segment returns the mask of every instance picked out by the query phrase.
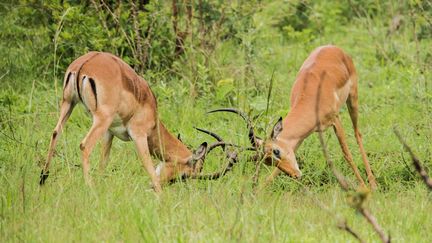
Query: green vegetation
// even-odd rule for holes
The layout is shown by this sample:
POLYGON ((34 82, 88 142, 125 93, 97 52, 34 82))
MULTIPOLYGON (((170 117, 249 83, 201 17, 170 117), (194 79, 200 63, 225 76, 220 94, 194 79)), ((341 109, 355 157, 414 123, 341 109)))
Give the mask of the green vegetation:
MULTIPOLYGON (((190 181, 167 186, 158 199, 149 187, 150 180, 142 168, 133 144, 114 140, 109 166, 103 173, 96 170, 100 152, 97 146, 91 157, 95 187, 87 188, 82 177, 79 144, 90 127, 91 120, 81 107, 75 109, 60 139, 47 184, 41 189, 38 184, 39 174, 47 152, 51 132, 57 120, 64 70, 71 61, 90 50, 108 51, 120 56, 137 70, 149 83, 157 97, 161 119, 173 133, 181 133, 183 140, 194 147, 211 138, 194 130, 193 126, 208 128, 232 142, 248 145, 244 122, 230 114, 204 115, 208 109, 230 106, 260 114, 255 123, 261 136, 267 133, 277 119, 288 112, 290 89, 300 66, 309 53, 318 46, 331 43, 341 47, 352 56, 359 75, 360 125, 366 149, 380 188, 371 195, 368 206, 394 241, 428 242, 432 236, 430 217, 432 198, 412 166, 409 158, 393 133, 392 127, 396 125, 427 168, 432 168, 432 1, 285 1, 281 0, 269 1, 178 1, 176 18, 173 13, 172 1, 141 1, 134 7, 127 1, 119 5, 116 1, 53 1, 21 0, 0 2, 0 241, 171 241, 249 242, 253 241, 294 242, 355 242, 354 238, 335 227, 342 217, 367 241, 379 241, 378 237, 364 219, 350 208, 323 156, 317 134, 312 134, 297 151, 304 176, 300 182, 282 175, 270 186, 255 194, 252 189, 253 164, 242 154, 239 163, 230 174, 217 181, 190 181), (273 72, 274 84, 267 112, 267 94, 273 72), (177 33, 172 27, 177 19, 177 33), (329 210, 323 210, 318 204, 325 205, 329 210)), ((340 150, 333 132, 329 129, 324 136, 337 167, 354 182, 354 177, 340 150)), ((341 112, 351 150, 363 176, 364 170, 345 107, 341 112)), ((226 163, 222 151, 209 155, 204 171, 215 171, 226 163)), ((272 169, 263 165, 260 178, 261 183, 272 169)))

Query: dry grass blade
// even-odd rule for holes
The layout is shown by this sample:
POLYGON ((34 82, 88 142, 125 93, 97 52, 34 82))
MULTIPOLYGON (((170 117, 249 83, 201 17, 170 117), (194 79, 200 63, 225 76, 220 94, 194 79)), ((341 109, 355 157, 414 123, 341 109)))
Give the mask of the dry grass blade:
POLYGON ((406 143, 399 132, 395 126, 394 128, 394 132, 397 137, 402 144, 404 148, 410 155, 412 159, 413 163, 414 166, 417 172, 419 173, 427 187, 431 190, 432 190, 432 179, 430 178, 421 164, 419 159, 418 158, 412 150, 410 146, 406 143))

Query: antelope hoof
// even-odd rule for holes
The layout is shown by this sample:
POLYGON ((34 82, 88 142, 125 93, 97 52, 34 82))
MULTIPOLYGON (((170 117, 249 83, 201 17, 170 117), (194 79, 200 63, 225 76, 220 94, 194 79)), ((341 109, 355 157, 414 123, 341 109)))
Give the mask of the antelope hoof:
POLYGON ((40 176, 40 183, 39 181, 40 186, 44 185, 45 182, 49 175, 49 171, 48 170, 45 174, 43 170, 42 169, 40 176))

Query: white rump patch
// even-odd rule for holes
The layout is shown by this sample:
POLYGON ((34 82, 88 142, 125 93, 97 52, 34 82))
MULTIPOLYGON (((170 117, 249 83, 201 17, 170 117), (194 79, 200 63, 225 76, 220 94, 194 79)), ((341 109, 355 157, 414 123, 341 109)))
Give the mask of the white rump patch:
POLYGON ((88 103, 86 90, 87 90, 88 77, 85 75, 84 75, 82 80, 81 95, 83 102, 84 105, 88 111, 89 111, 89 110, 88 106, 89 107, 88 103))

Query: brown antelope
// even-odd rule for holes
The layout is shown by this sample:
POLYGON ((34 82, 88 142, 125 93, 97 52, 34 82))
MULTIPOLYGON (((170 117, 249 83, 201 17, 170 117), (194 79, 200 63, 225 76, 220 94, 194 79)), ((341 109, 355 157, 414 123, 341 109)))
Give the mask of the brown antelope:
POLYGON ((109 53, 97 52, 91 52, 80 57, 70 64, 65 75, 62 101, 59 120, 52 134, 48 154, 45 165, 41 173, 40 184, 43 185, 48 176, 48 169, 53 156, 55 145, 65 123, 71 114, 74 107, 77 103, 82 103, 88 112, 92 115, 93 123, 88 133, 79 145, 82 152, 82 167, 85 180, 87 184, 92 184, 89 175, 89 157, 97 141, 102 138, 102 154, 100 164, 100 170, 106 166, 114 136, 124 141, 134 140, 145 170, 149 173, 155 191, 161 192, 161 183, 170 181, 179 175, 193 175, 200 171, 206 152, 207 144, 203 143, 194 154, 178 139, 170 134, 158 117, 157 112, 157 105, 155 97, 146 81, 137 75, 133 69, 119 58, 109 53), (150 154, 153 154, 163 159, 166 163, 161 163, 155 171, 150 154))
POLYGON ((248 122, 250 142, 256 147, 263 146, 265 162, 270 165, 274 160, 277 167, 266 181, 269 182, 282 171, 295 178, 299 178, 302 174, 300 170, 295 156, 295 152, 302 142, 306 138, 314 131, 318 132, 323 131, 330 126, 333 127, 344 155, 362 186, 365 184, 348 148, 343 127, 338 113, 342 105, 346 102, 353 126, 356 140, 359 146, 363 162, 365 166, 369 182, 372 188, 376 188, 376 182, 372 172, 363 146, 362 139, 358 126, 358 87, 356 71, 351 58, 339 48, 331 45, 319 47, 312 52, 302 65, 292 89, 290 99, 291 109, 287 116, 276 123, 269 139, 264 141, 255 136, 251 122, 243 112, 231 108, 214 110, 209 112, 227 111, 239 114, 248 122))

